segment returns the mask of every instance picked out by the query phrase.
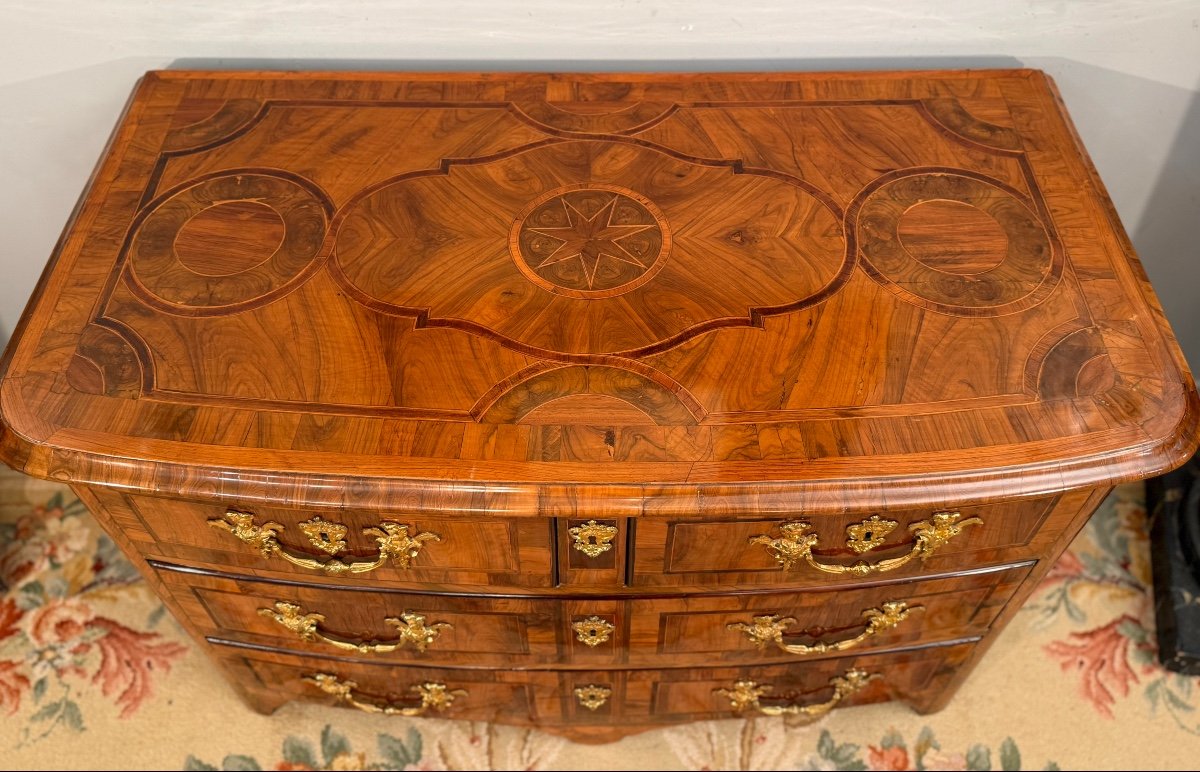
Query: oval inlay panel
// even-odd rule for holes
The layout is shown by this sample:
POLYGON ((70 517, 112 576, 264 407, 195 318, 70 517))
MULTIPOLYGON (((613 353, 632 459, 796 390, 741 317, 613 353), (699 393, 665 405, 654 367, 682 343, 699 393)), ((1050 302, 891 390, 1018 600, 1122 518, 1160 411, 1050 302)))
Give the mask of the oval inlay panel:
POLYGON ((1006 258, 1009 241, 1003 227, 985 212, 968 203, 942 199, 917 203, 904 212, 898 223, 897 234, 903 247, 914 259, 935 270, 962 275, 982 274, 999 266, 1006 258))
POLYGON ((218 204, 199 213, 185 223, 175 238, 174 248, 177 259, 188 269, 202 276, 229 276, 248 270, 269 259, 282 243, 286 230, 283 220, 274 209, 256 201, 237 201, 218 204))
POLYGON ((231 172, 214 176, 177 190, 157 201, 137 227, 130 248, 131 269, 130 287, 145 300, 189 315, 218 315, 247 309, 250 305, 268 302, 301 276, 317 257, 327 228, 327 203, 313 187, 285 176, 258 172, 231 172))
POLYGON ((1057 283, 1062 269, 1062 254, 1040 216, 1019 193, 1002 182, 964 171, 912 169, 889 173, 867 187, 851 207, 863 268, 871 277, 908 302, 952 315, 988 316, 1015 312, 1041 303, 1057 283))

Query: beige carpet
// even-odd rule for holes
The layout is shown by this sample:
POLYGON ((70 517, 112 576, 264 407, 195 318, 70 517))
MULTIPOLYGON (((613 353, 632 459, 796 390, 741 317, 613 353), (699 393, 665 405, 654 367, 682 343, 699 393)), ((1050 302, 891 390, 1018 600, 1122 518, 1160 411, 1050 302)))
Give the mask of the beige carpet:
POLYGON ((945 711, 923 718, 896 704, 837 710, 817 724, 791 728, 778 719, 728 720, 652 732, 606 746, 581 746, 535 732, 475 723, 371 716, 325 706, 290 704, 268 718, 245 709, 205 656, 196 651, 69 490, 2 470, 0 474, 0 578, 8 588, 0 598, 0 767, 27 769, 909 769, 1195 769, 1200 763, 1200 694, 1197 681, 1165 672, 1155 664, 1150 577, 1141 486, 1126 486, 1112 496, 945 711))

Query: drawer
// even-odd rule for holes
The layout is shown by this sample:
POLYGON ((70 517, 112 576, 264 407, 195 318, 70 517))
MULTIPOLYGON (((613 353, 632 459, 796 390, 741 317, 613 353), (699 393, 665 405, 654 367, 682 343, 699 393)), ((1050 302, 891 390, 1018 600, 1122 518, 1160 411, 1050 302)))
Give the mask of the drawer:
POLYGON ((921 709, 933 703, 974 651, 974 644, 956 644, 821 660, 800 665, 614 670, 527 671, 395 666, 215 646, 219 661, 231 672, 233 682, 260 710, 269 711, 290 700, 315 701, 401 715, 498 721, 549 728, 585 724, 649 728, 657 724, 757 715, 794 715, 800 718, 815 717, 835 707, 901 699, 921 709))
MULTIPOLYGON (((616 620, 617 601, 585 601, 475 595, 440 595, 373 588, 369 590, 337 589, 322 586, 264 582, 219 575, 201 575, 156 564, 158 574, 187 619, 207 638, 279 650, 289 650, 371 661, 430 662, 478 666, 506 667, 555 664, 571 657, 572 619, 616 620)), ((578 644, 594 660, 611 658, 615 640, 593 647, 578 644)))
POLYGON ((794 662, 837 656, 846 651, 867 651, 974 638, 984 635, 1028 574, 1033 563, 984 569, 956 576, 796 592, 743 593, 734 595, 701 595, 680 599, 642 599, 629 602, 628 664, 639 666, 781 661, 794 662))
POLYGON ((1014 562, 1041 557, 1079 512, 1090 492, 1082 491, 1044 499, 938 510, 917 509, 832 516, 732 517, 702 520, 643 517, 634 522, 631 587, 787 585, 812 585, 859 582, 873 578, 890 578, 968 569, 985 564, 1014 562))
POLYGON ((376 586, 393 584, 449 584, 482 586, 549 587, 553 585, 552 521, 545 519, 381 516, 370 512, 351 510, 321 513, 244 505, 234 515, 223 505, 164 498, 129 495, 103 488, 91 488, 91 496, 145 557, 273 578, 320 582, 361 582, 376 586))
POLYGON ((840 656, 848 650, 867 651, 982 637, 1029 571, 1030 564, 978 570, 965 575, 799 593, 766 592, 672 598, 543 598, 421 594, 387 590, 360 591, 264 582, 164 568, 158 574, 187 619, 209 640, 276 650, 320 654, 355 660, 503 667, 654 667, 707 666, 717 663, 791 662, 840 656))

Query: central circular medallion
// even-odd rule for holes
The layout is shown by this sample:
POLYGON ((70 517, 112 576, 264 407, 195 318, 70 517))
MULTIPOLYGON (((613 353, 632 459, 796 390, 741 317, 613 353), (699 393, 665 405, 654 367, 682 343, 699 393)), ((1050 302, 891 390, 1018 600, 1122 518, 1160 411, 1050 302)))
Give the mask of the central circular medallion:
POLYGON ((510 253, 518 269, 535 284, 553 293, 576 298, 602 298, 623 294, 649 281, 665 264, 671 244, 670 232, 662 212, 648 199, 627 188, 602 184, 583 184, 549 191, 533 201, 516 217, 509 238, 510 253))

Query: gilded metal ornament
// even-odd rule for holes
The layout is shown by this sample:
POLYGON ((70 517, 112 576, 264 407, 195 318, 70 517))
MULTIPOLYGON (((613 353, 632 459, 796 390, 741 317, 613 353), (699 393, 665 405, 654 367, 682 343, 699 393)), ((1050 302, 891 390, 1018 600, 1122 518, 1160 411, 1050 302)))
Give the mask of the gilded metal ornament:
POLYGON ((426 624, 426 616, 411 612, 404 612, 400 618, 390 617, 384 619, 385 623, 396 628, 400 636, 393 641, 353 641, 335 637, 321 631, 319 626, 325 619, 324 615, 317 613, 305 613, 299 605, 284 601, 276 601, 273 609, 263 608, 258 609, 259 615, 271 619, 292 632, 305 641, 322 643, 339 649, 361 653, 388 653, 410 645, 422 652, 437 639, 443 629, 453 629, 452 624, 440 622, 426 624))
POLYGON ((847 527, 847 546, 855 552, 859 554, 875 549, 885 543, 887 537, 898 525, 897 521, 884 520, 875 514, 859 523, 847 527))
MULTIPOLYGON (((429 532, 422 532, 410 537, 409 526, 391 521, 382 521, 379 525, 363 529, 364 534, 375 538, 379 553, 376 560, 345 562, 335 557, 325 560, 320 560, 295 553, 281 545, 277 537, 285 526, 270 520, 260 526, 254 524, 254 514, 229 509, 222 518, 209 520, 208 525, 226 531, 257 550, 265 557, 277 556, 294 565, 311 570, 320 570, 332 575, 370 572, 391 562, 401 569, 408 569, 426 541, 440 541, 439 535, 429 532)), ((348 530, 346 526, 316 517, 299 525, 313 546, 334 556, 347 547, 343 538, 348 530)))
POLYGON ((771 685, 760 685, 753 680, 735 681, 730 689, 719 688, 713 691, 715 695, 723 699, 728 699, 732 710, 735 714, 740 715, 748 709, 757 709, 760 697, 769 696, 771 685))
POLYGON ((308 641, 326 640, 319 630, 319 625, 326 618, 320 613, 305 613, 300 605, 282 601, 276 601, 273 609, 262 608, 258 609, 258 615, 271 619, 288 630, 296 634, 301 640, 308 641))
POLYGON ((799 644, 787 644, 784 640, 787 628, 797 622, 796 618, 767 615, 753 617, 751 623, 734 622, 727 625, 728 630, 744 632, 747 638, 760 649, 772 644, 786 653, 800 655, 820 654, 845 650, 855 647, 870 638, 896 626, 913 612, 924 611, 924 606, 909 607, 904 601, 889 601, 878 607, 864 610, 861 615, 865 622, 865 630, 855 637, 835 642, 819 642, 811 645, 799 644))
POLYGON ((342 524, 324 521, 321 517, 316 516, 311 520, 299 523, 298 526, 313 546, 331 555, 335 555, 348 547, 344 538, 348 532, 348 528, 342 524))
POLYGON ((333 696, 338 700, 365 712, 389 715, 397 715, 411 717, 423 715, 429 711, 443 712, 451 707, 456 698, 465 697, 469 694, 463 689, 449 689, 444 683, 432 682, 412 685, 409 690, 415 693, 415 699, 419 699, 419 705, 407 705, 379 704, 361 701, 353 694, 358 684, 351 680, 341 680, 334 674, 319 673, 302 679, 305 682, 316 686, 324 692, 333 696))
POLYGON ((573 548, 592 558, 596 557, 612 548, 612 542, 618 533, 618 528, 609 525, 598 523, 594 520, 590 520, 582 525, 569 528, 568 532, 573 540, 573 548))
POLYGON ((771 685, 748 680, 735 682, 730 689, 721 688, 713 690, 714 695, 729 701, 730 708, 737 716, 749 709, 765 715, 774 716, 786 715, 815 718, 826 714, 844 699, 858 691, 870 681, 881 676, 856 669, 851 669, 842 676, 836 676, 830 679, 829 684, 834 690, 833 696, 826 702, 808 705, 800 705, 790 702, 783 704, 762 704, 762 700, 777 701, 784 701, 784 698, 770 696, 771 685))
POLYGON ((814 568, 827 573, 861 576, 898 569, 916 558, 926 561, 938 549, 962 532, 964 527, 983 523, 982 518, 972 517, 959 521, 961 512, 939 512, 932 515, 931 519, 912 524, 908 528, 915 538, 910 552, 905 555, 872 563, 861 561, 852 565, 822 563, 812 554, 819 541, 818 535, 809 532, 811 525, 804 521, 785 522, 779 526, 781 536, 758 535, 750 538, 749 543, 764 546, 773 556, 783 570, 790 570, 802 560, 814 568))
POLYGON ((784 522, 779 525, 780 536, 774 539, 768 535, 758 535, 751 538, 749 543, 764 546, 773 556, 783 570, 791 570, 798 561, 807 559, 812 563, 811 550, 819 542, 819 536, 807 532, 811 525, 803 521, 784 522))
POLYGON ((574 688, 574 695, 581 706, 589 710, 594 711, 603 706, 607 701, 612 693, 611 689, 600 685, 589 684, 589 685, 574 688))
POLYGON ((597 616, 592 616, 586 619, 574 622, 572 627, 576 634, 577 640, 590 647, 594 647, 609 640, 610 636, 615 629, 613 624, 597 616))
POLYGON ((453 626, 449 623, 441 622, 426 624, 426 617, 412 612, 404 612, 400 618, 388 617, 383 621, 396 628, 399 634, 397 647, 402 647, 407 644, 411 644, 417 650, 423 652, 427 647, 435 642, 442 630, 452 630, 453 626))

